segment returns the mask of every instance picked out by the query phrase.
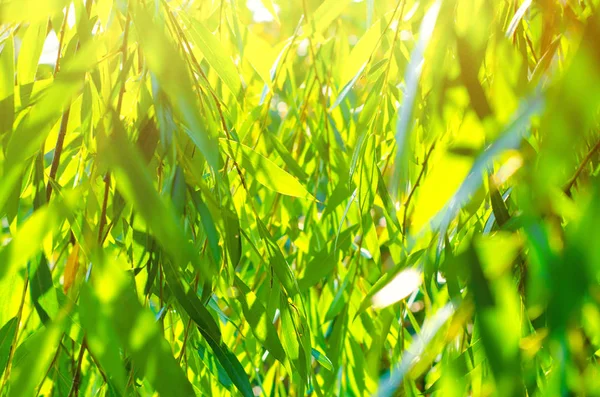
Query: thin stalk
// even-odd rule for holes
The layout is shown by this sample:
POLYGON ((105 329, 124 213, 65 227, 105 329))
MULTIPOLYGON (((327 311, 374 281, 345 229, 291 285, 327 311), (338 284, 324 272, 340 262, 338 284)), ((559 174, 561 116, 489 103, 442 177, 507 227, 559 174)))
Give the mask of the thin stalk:
POLYGON ((407 227, 407 217, 410 204, 415 192, 419 185, 421 180, 424 176, 427 165, 429 158, 435 147, 435 142, 430 148, 426 154, 423 162, 422 167, 413 187, 412 188, 404 204, 404 211, 402 227, 402 236, 404 242, 408 233, 406 231, 407 227))
MULTIPOLYGON (((125 87, 125 81, 127 73, 126 69, 128 40, 130 21, 130 14, 127 9, 126 24, 125 22, 123 43, 121 48, 122 56, 122 80, 117 103, 117 114, 120 114, 125 87)), ((79 393, 82 363, 85 351, 88 349, 87 339, 87 335, 84 334, 77 360, 76 368, 69 394, 69 397, 77 396, 79 393)), ((103 234, 104 228, 106 224, 106 216, 107 206, 110 189, 110 172, 107 172, 104 178, 104 192, 97 240, 100 247, 103 243, 105 238, 103 234)), ((90 351, 90 354, 95 364, 99 369, 105 381, 107 380, 94 357, 90 351)), ((89 17, 91 5, 91 0, 87 0, 86 6, 89 17)))
POLYGON ((42 380, 39 384, 38 389, 37 387, 36 397, 39 396, 42 387, 50 372, 57 360, 61 350, 62 343, 61 343, 55 353, 52 360, 50 365, 47 370, 42 380))
POLYGON ((78 355, 76 363, 76 368, 71 387, 68 396, 71 397, 79 395, 79 388, 81 381, 81 368, 84 355, 85 351, 87 348, 87 340, 85 336, 84 336, 78 355))
MULTIPOLYGON (((181 42, 184 44, 188 51, 193 64, 196 70, 207 83, 209 82, 207 77, 201 68, 199 63, 193 53, 190 45, 184 33, 174 19, 174 17, 168 8, 167 4, 163 2, 172 25, 177 32, 177 36, 181 38, 181 42)), ((212 89, 210 89, 210 93, 214 101, 218 112, 222 128, 229 142, 231 138, 218 98, 212 89)), ((246 181, 236 160, 232 158, 233 165, 237 172, 241 182, 249 197, 250 193, 246 181)), ((254 213, 258 216, 253 200, 250 202, 254 213)), ((229 149, 233 152, 233 150, 230 145, 229 149)))
POLYGON ((594 154, 600 149, 600 141, 598 141, 590 150, 578 167, 574 175, 568 181, 563 189, 564 193, 571 198, 571 190, 582 172, 591 159, 594 154))
MULTIPOLYGON (((70 113, 70 106, 66 108, 61 119, 61 123, 55 146, 54 153, 49 176, 49 181, 46 190, 47 201, 49 201, 53 189, 50 181, 55 180, 64 144, 70 113)), ((64 40, 65 23, 68 17, 68 7, 61 29, 61 32, 60 45, 64 40)), ((54 74, 55 78, 60 68, 61 45, 59 46, 58 60, 55 66, 54 74)), ((91 13, 92 0, 87 0, 85 5, 88 19, 91 13)), ((76 47, 76 52, 80 46, 80 41, 78 41, 76 47)))

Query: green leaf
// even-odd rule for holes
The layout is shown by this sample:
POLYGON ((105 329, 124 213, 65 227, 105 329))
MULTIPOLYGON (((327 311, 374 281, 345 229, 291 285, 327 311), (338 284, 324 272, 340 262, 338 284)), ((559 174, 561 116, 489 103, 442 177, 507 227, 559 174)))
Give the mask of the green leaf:
POLYGON ((334 109, 342 102, 353 87, 358 79, 360 78, 368 63, 365 61, 357 72, 352 79, 345 84, 337 98, 332 106, 331 106, 330 110, 334 109))
POLYGON ((281 157, 287 166, 291 173, 297 177, 300 181, 304 183, 308 177, 308 176, 300 164, 294 159, 292 155, 283 144, 277 138, 277 137, 271 134, 266 134, 269 138, 269 142, 271 142, 277 152, 281 157))
POLYGON ((199 344, 197 351, 198 351, 198 355, 202 361, 209 369, 212 375, 216 377, 219 381, 225 388, 230 389, 233 384, 227 373, 221 364, 210 351, 203 346, 199 344))
POLYGON ((219 361, 238 390, 245 396, 252 397, 253 393, 248 377, 238 359, 228 348, 223 342, 221 338, 221 333, 217 324, 206 308, 200 301, 195 292, 189 287, 184 287, 181 283, 174 267, 167 262, 164 268, 169 287, 177 299, 179 303, 197 325, 201 333, 208 343, 219 361))
POLYGON ((216 227, 212 216, 208 208, 201 198, 199 193, 197 191, 189 190, 194 206, 198 212, 209 243, 209 248, 213 256, 213 258, 216 264, 220 264, 221 260, 221 252, 219 246, 220 235, 216 227))
MULTIPOLYGON (((508 211, 507 207, 497 187, 493 186, 490 186, 490 198, 492 206, 493 213, 495 217, 497 224, 501 227, 505 224, 510 220, 510 215, 508 211)), ((490 181, 490 185, 493 185, 493 181, 490 181)))
POLYGON ((125 199, 132 203, 148 224, 157 240, 178 266, 184 266, 190 261, 196 264, 202 271, 203 277, 209 278, 210 272, 208 266, 204 263, 199 261, 181 228, 172 207, 166 206, 156 191, 146 169, 139 151, 127 138, 120 121, 115 114, 111 113, 108 117, 107 124, 108 129, 114 131, 110 137, 101 138, 99 149, 113 170, 117 181, 117 187, 125 199))
POLYGON ((277 334, 277 332, 271 320, 268 316, 265 307, 259 299, 239 277, 236 277, 234 281, 235 286, 239 289, 241 293, 239 297, 243 312, 246 319, 249 323, 252 332, 260 343, 262 343, 269 353, 283 364, 286 357, 285 352, 277 334))
POLYGON ((40 300, 47 292, 51 290, 53 286, 52 275, 46 258, 43 253, 38 261, 30 261, 28 271, 30 275, 30 293, 32 302, 42 322, 47 323, 50 319, 48 314, 41 304, 40 300))
POLYGON ((418 362, 417 358, 421 356, 426 349, 428 345, 442 326, 447 322, 454 313, 456 307, 451 302, 440 309, 432 316, 426 320, 420 333, 413 342, 409 349, 402 353, 400 362, 396 365, 390 373, 383 378, 379 385, 377 395, 383 397, 392 396, 404 379, 411 367, 418 362))
POLYGON ((181 17, 186 21, 192 40, 195 45, 204 56, 207 61, 230 90, 236 99, 241 93, 242 87, 238 72, 230 57, 226 56, 227 50, 221 44, 217 38, 205 27, 203 23, 195 19, 191 19, 185 15, 181 17))
POLYGON ((187 124, 185 131, 196 145, 202 152, 211 167, 216 170, 218 166, 218 143, 210 133, 204 128, 204 124, 200 116, 194 93, 192 89, 192 82, 187 67, 172 42, 164 33, 162 27, 155 23, 145 9, 138 7, 133 14, 141 47, 144 52, 145 58, 151 71, 155 74, 160 84, 168 96, 175 109, 180 113, 187 124))
POLYGON ((417 97, 417 93, 426 50, 434 30, 441 5, 439 0, 431 5, 423 19, 419 31, 419 39, 411 55, 410 61, 406 68, 405 86, 397 120, 395 137, 397 145, 394 180, 395 181, 392 188, 393 196, 396 197, 396 187, 399 186, 403 188, 406 183, 406 168, 407 161, 406 154, 408 137, 412 130, 412 122, 413 110, 417 97))
POLYGON ((276 275, 286 291, 291 296, 298 294, 298 283, 291 269, 279 247, 272 238, 270 234, 260 219, 256 219, 259 233, 265 244, 268 255, 270 260, 270 264, 276 275))
POLYGON ((9 396, 27 396, 34 395, 34 391, 44 375, 52 359, 62 335, 62 328, 66 320, 62 319, 49 325, 48 327, 39 329, 30 339, 26 346, 20 345, 21 348, 25 347, 27 351, 21 351, 23 359, 11 370, 9 396))
POLYGON ((333 23, 350 3, 350 0, 326 0, 315 10, 312 16, 312 21, 315 23, 309 25, 310 27, 306 34, 313 34, 320 33, 333 23))
MULTIPOLYGON (((55 230, 67 213, 59 200, 53 200, 51 204, 43 207, 36 211, 20 226, 10 242, 10 243, 0 248, 0 262, 4 265, 0 267, 0 280, 5 277, 9 277, 19 270, 20 266, 25 266, 28 261, 31 260, 39 254, 43 246, 43 242, 47 235, 55 230)), ((70 201, 77 199, 78 195, 77 192, 67 199, 70 201)))
POLYGON ((96 353, 102 353, 102 365, 106 365, 111 371, 114 380, 118 385, 123 379, 119 369, 111 370, 117 359, 115 352, 105 350, 99 337, 117 335, 117 340, 112 339, 129 352, 140 375, 145 377, 159 394, 167 395, 176 389, 181 396, 195 396, 193 388, 186 376, 173 357, 170 347, 162 335, 151 313, 141 307, 131 286, 132 281, 123 270, 123 265, 118 258, 110 260, 98 257, 95 262, 99 265, 94 268, 95 285, 93 290, 85 291, 90 288, 87 284, 83 284, 82 293, 86 294, 81 311, 91 307, 97 313, 84 313, 86 327, 105 326, 103 330, 92 331, 92 348, 97 348, 96 353))
POLYGON ((247 172, 247 174, 251 176, 264 186, 272 190, 285 195, 304 198, 313 198, 300 182, 291 175, 279 167, 270 160, 245 145, 231 140, 221 139, 222 144, 228 155, 242 166, 247 172))
POLYGON ((333 369, 333 365, 326 355, 325 355, 312 347, 311 352, 312 356, 325 368, 332 372, 333 369))
POLYGON ((11 136, 5 149, 6 158, 4 163, 3 182, 0 192, 0 213, 4 213, 6 203, 9 199, 11 193, 18 183, 20 174, 23 170, 25 160, 31 157, 39 150, 49 133, 52 125, 57 122, 63 111, 70 103, 77 94, 82 85, 85 73, 96 61, 96 51, 101 42, 100 40, 83 46, 75 56, 69 60, 53 82, 53 84, 44 90, 30 111, 20 122, 11 136))
POLYGON ((3 373, 6 367, 8 360, 9 353, 18 323, 18 319, 14 317, 4 324, 0 330, 0 373, 3 373))
POLYGON ((3 72, 3 76, 0 80, 0 114, 2 114, 2 118, 0 118, 0 136, 4 134, 12 131, 14 116, 14 87, 15 83, 14 78, 14 61, 15 57, 14 52, 14 39, 11 33, 4 41, 3 47, 0 53, 0 68, 3 72))
MULTIPOLYGON (((41 21, 41 22, 33 24, 28 27, 24 37, 19 51, 17 63, 17 79, 22 92, 28 85, 32 85, 35 79, 39 61, 42 51, 47 31, 47 21, 41 21)), ((26 103, 29 101, 22 98, 22 102, 26 103)), ((31 90, 33 86, 29 86, 29 90, 31 90)))
MULTIPOLYGON (((127 379, 125 369, 120 354, 120 347, 115 342, 119 340, 118 331, 113 322, 107 306, 102 304, 93 294, 91 289, 86 286, 80 290, 80 308, 79 313, 82 325, 86 332, 86 336, 88 348, 94 355, 104 370, 110 374, 110 379, 116 389, 121 393, 125 393, 127 379), (106 344, 105 341, 110 341, 114 343, 106 344)), ((131 311, 127 314, 131 315, 131 311)))
POLYGON ((339 253, 347 250, 350 244, 353 233, 357 231, 357 224, 341 232, 336 238, 329 242, 324 249, 316 253, 312 259, 307 263, 303 278, 299 280, 299 287, 301 291, 306 290, 318 283, 324 277, 330 274, 338 264, 337 261, 339 253))

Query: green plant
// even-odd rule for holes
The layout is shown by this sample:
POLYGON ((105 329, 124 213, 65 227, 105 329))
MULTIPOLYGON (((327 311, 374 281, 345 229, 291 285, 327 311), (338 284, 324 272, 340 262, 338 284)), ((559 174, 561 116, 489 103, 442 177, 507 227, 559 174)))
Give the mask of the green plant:
POLYGON ((2 395, 269 395, 594 395, 599 374, 596 359, 600 346, 598 189, 600 74, 598 1, 387 0, 213 1, 155 0, 1 0, 0 7, 0 215, 3 224, 0 254, 0 363, 2 395))

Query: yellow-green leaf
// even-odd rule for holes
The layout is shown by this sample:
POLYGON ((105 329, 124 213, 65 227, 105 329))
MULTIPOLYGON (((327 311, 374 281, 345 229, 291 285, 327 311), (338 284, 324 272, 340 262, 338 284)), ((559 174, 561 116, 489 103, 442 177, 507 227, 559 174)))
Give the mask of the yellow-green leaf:
POLYGON ((221 139, 222 146, 230 157, 240 163, 250 176, 267 188, 282 194, 290 196, 306 198, 312 198, 312 196, 298 180, 275 164, 275 163, 247 146, 232 140, 221 139))

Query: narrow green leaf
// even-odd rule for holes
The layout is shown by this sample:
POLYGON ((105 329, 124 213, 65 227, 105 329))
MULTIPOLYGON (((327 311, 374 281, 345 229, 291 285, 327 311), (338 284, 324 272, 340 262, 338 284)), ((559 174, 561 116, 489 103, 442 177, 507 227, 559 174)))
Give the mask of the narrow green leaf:
POLYGON ((113 170, 117 181, 117 187, 125 199, 133 204, 136 209, 148 224, 157 240, 178 266, 185 266, 189 262, 193 262, 202 272, 203 277, 209 278, 210 271, 206 263, 199 260, 181 227, 173 208, 166 206, 156 191, 137 148, 128 139, 121 123, 116 114, 113 112, 108 115, 107 125, 108 129, 114 131, 110 137, 99 136, 99 150, 106 159, 113 170))
MULTIPOLYGON (((169 395, 176 389, 178 394, 184 396, 195 396, 193 388, 183 371, 178 365, 152 314, 141 306, 131 286, 133 281, 122 269, 126 268, 115 255, 111 261, 98 256, 94 261, 98 264, 94 269, 94 291, 85 291, 90 289, 89 284, 82 285, 82 293, 87 295, 80 310, 92 307, 97 313, 84 313, 86 327, 106 324, 106 329, 93 331, 91 348, 101 349, 95 351, 104 354, 102 362, 109 369, 116 359, 115 353, 102 349, 104 341, 95 338, 117 334, 118 338, 116 342, 129 353, 140 376, 144 376, 160 395, 169 395)), ((111 373, 116 384, 122 381, 117 371, 111 373)))
POLYGON ((195 292, 191 288, 183 286, 180 281, 175 268, 168 261, 164 269, 166 278, 169 287, 176 297, 178 301, 192 319, 197 325, 201 333, 209 344, 215 355, 239 391, 246 397, 253 397, 252 387, 249 382, 248 377, 238 359, 227 347, 221 339, 221 333, 217 324, 206 308, 200 301, 195 292))
POLYGON ((397 120, 395 137, 397 145, 395 167, 393 183, 392 187, 393 197, 396 197, 398 185, 403 188, 407 181, 406 170, 407 159, 406 155, 408 136, 411 132, 412 128, 412 117, 422 70, 423 68, 424 56, 435 27, 441 5, 440 0, 438 0, 431 5, 421 23, 418 42, 411 55, 410 61, 406 69, 405 86, 397 120))
POLYGON ((192 90, 192 81, 187 68, 180 54, 175 48, 174 44, 169 40, 160 26, 154 22, 149 14, 144 8, 138 7, 133 14, 134 19, 140 41, 140 45, 144 53, 145 58, 151 71, 155 74, 159 82, 177 111, 181 113, 188 127, 185 131, 202 152, 211 167, 216 170, 218 166, 218 143, 210 133, 203 128, 203 123, 199 113, 194 92, 192 90))
POLYGON ((181 16, 185 20, 194 43, 203 55, 207 61, 230 90, 237 99, 242 90, 242 87, 238 72, 230 57, 227 56, 227 50, 221 44, 217 38, 205 27, 203 23, 197 20, 189 18, 185 15, 181 16))
POLYGON ((270 160, 245 145, 231 140, 221 139, 222 145, 229 157, 237 161, 247 172, 247 174, 251 176, 264 186, 272 190, 285 195, 304 198, 312 198, 311 194, 307 191, 301 183, 291 175, 279 167, 270 160))
POLYGON ((324 277, 330 274, 338 264, 337 259, 340 252, 345 252, 350 245, 351 239, 356 230, 358 225, 354 225, 341 232, 336 238, 329 242, 324 249, 316 253, 306 266, 303 278, 299 280, 299 287, 301 291, 305 291, 319 282, 324 277))
POLYGON ((18 126, 16 133, 12 135, 6 149, 6 156, 7 166, 14 166, 31 156, 38 150, 49 132, 49 127, 57 121, 65 108, 82 87, 83 78, 85 73, 94 63, 97 44, 92 44, 82 48, 70 62, 66 63, 64 68, 57 76, 52 85, 45 90, 30 112, 18 126))
POLYGON ((198 212, 209 243, 209 248, 213 256, 213 258, 216 264, 220 264, 221 260, 221 252, 219 246, 220 235, 216 227, 212 216, 206 204, 202 200, 199 193, 193 190, 189 190, 194 206, 198 212))
POLYGON ((312 347, 311 352, 313 357, 325 368, 330 371, 334 370, 333 369, 333 365, 326 355, 313 348, 312 347))
POLYGON ((387 376, 386 375, 380 383, 376 396, 381 397, 387 397, 392 396, 403 380, 413 365, 418 362, 417 358, 421 356, 426 349, 429 343, 437 333, 442 326, 447 322, 454 313, 456 309, 454 304, 448 303, 429 318, 425 322, 420 333, 412 343, 410 347, 402 353, 400 361, 387 376))
POLYGON ((298 294, 298 286, 297 281, 279 247, 272 238, 270 234, 260 219, 256 218, 259 233, 265 244, 270 261, 271 266, 286 291, 291 296, 298 294))
POLYGON ((276 359, 282 363, 284 363, 286 355, 271 319, 268 318, 265 306, 261 303, 259 299, 239 277, 236 277, 234 282, 236 287, 241 291, 239 297, 244 316, 249 323, 253 334, 276 359))
POLYGON ((17 327, 18 319, 14 317, 4 324, 0 330, 0 374, 3 373, 7 365, 9 352, 13 339, 17 327))
POLYGON ((310 35, 323 32, 335 20, 336 20, 348 4, 350 4, 351 0, 326 0, 315 10, 312 16, 312 21, 315 23, 309 25, 310 27, 306 33, 310 35))
POLYGON ((0 68, 3 72, 3 76, 0 79, 0 113, 2 116, 0 119, 0 136, 11 131, 12 131, 14 116, 14 87, 15 83, 14 78, 14 39, 11 33, 5 40, 3 47, 0 53, 0 68))
MULTIPOLYGON (((22 92, 25 89, 31 90, 35 79, 39 61, 46 36, 47 30, 47 21, 43 21, 30 25, 27 29, 19 51, 17 63, 17 80, 22 92)), ((28 103, 22 97, 22 102, 28 103)))
POLYGON ((347 95, 351 90, 358 79, 360 78, 368 63, 365 61, 357 72, 351 80, 345 84, 343 88, 332 106, 331 105, 330 111, 334 109, 344 100, 347 95))
POLYGON ((27 353, 23 352, 22 359, 12 370, 10 378, 10 389, 8 395, 17 397, 34 395, 34 390, 38 385, 48 368, 60 339, 65 321, 61 319, 45 328, 42 328, 35 333, 27 345, 27 353))
MULTIPOLYGON (((120 393, 125 394, 127 379, 125 369, 120 354, 120 347, 115 342, 119 340, 118 332, 111 320, 111 314, 107 311, 108 307, 104 307, 93 294, 93 291, 85 285, 80 291, 80 300, 79 313, 82 327, 85 328, 88 347, 104 370, 109 374, 110 379, 114 386, 120 393), (104 341, 109 341, 114 342, 108 344, 104 341)), ((128 312, 128 316, 134 313, 128 312)))

